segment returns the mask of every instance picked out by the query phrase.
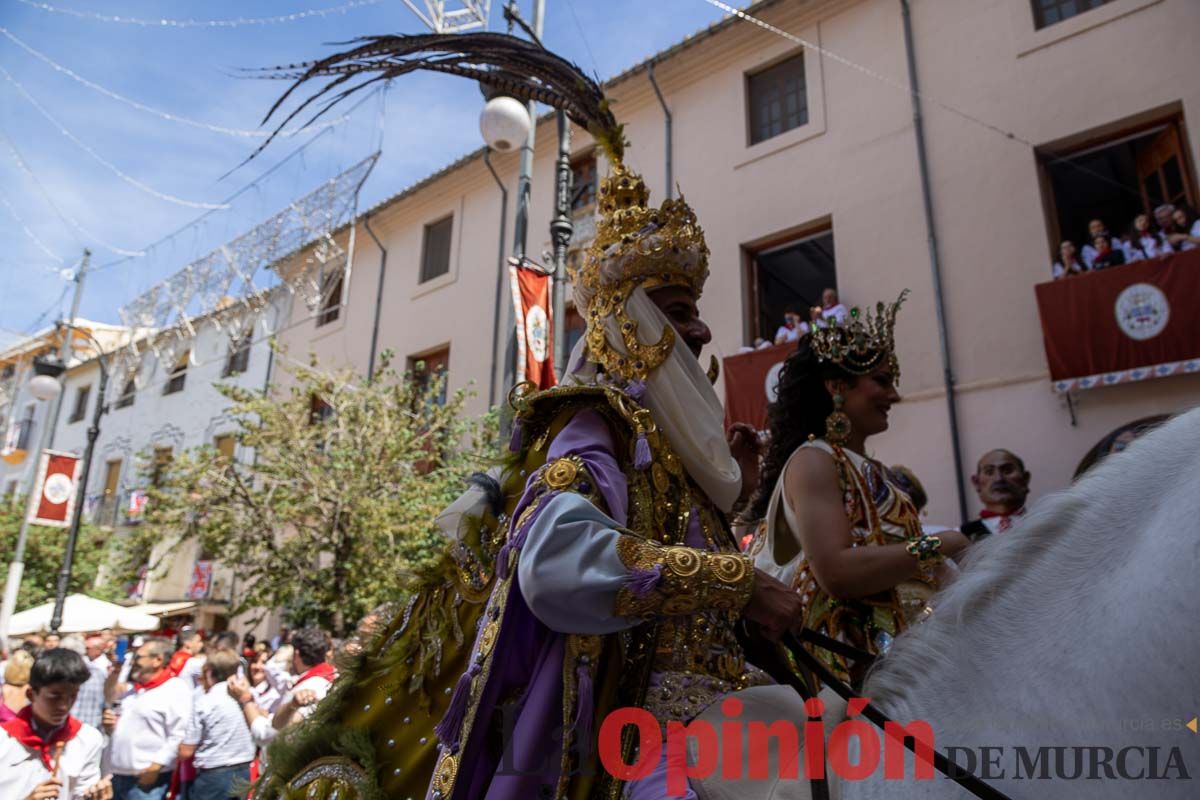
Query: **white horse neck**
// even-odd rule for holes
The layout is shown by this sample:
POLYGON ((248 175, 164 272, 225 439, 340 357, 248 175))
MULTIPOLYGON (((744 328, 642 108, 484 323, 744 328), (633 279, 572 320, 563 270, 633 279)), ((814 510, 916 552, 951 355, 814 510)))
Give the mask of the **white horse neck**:
MULTIPOLYGON (((1006 777, 988 781, 1015 798, 1200 798, 1200 737, 1183 726, 1200 711, 1200 611, 1195 579, 1200 572, 1200 409, 1173 419, 1106 460, 1070 488, 1039 503, 1017 527, 975 547, 959 579, 935 599, 932 620, 898 637, 890 654, 868 678, 865 694, 896 721, 926 720, 934 727, 938 747, 1001 747, 999 767, 1006 777), (1109 780, 1102 766, 1091 770, 1092 748, 1111 748, 1114 754, 1130 746, 1144 749, 1126 753, 1125 774, 1152 770, 1150 748, 1160 748, 1155 758, 1160 773, 1176 747, 1191 780, 1109 780), (1028 780, 1029 769, 1019 771, 1020 746, 1033 759, 1041 748, 1070 748, 1061 755, 1047 750, 1050 780, 1028 780), (1096 770, 1101 780, 1067 780, 1081 751, 1085 774, 1096 770)), ((844 799, 968 797, 965 791, 939 776, 935 781, 899 783, 875 779, 843 786, 844 799)))

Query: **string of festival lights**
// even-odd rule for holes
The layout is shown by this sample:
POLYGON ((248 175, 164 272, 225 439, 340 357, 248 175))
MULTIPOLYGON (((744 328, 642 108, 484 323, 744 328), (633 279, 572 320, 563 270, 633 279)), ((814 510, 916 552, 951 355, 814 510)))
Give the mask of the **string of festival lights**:
POLYGON ((36 234, 28 225, 4 195, 0 195, 0 201, 5 207, 9 213, 22 229, 26 236, 28 238, 49 257, 61 265, 66 266, 66 261, 52 251, 36 234))
POLYGON ((77 242, 82 248, 85 240, 93 242, 119 255, 138 257, 145 255, 145 251, 122 248, 107 242, 93 233, 59 207, 49 192, 20 153, 12 139, 4 129, 0 127, 0 136, 4 139, 11 157, 38 189, 47 203, 67 228, 75 234, 77 242))
MULTIPOLYGON (((0 33, 26 52, 45 63, 56 71, 105 96, 139 110, 166 120, 187 125, 212 132, 242 138, 265 138, 270 135, 269 131, 233 128, 212 124, 164 111, 147 105, 109 89, 82 76, 29 45, 6 28, 0 26, 0 33)), ((280 131, 279 136, 290 137, 302 133, 312 132, 342 124, 348 120, 348 116, 343 115, 335 119, 316 123, 310 126, 290 128, 280 131)))
POLYGON ((182 19, 149 19, 103 14, 95 12, 64 8, 33 0, 16 0, 24 5, 44 11, 95 21, 150 27, 169 28, 234 28, 253 25, 265 25, 287 23, 313 18, 319 18, 337 14, 342 14, 355 9, 379 4, 383 0, 356 0, 337 6, 318 9, 312 9, 288 14, 269 17, 210 20, 182 19))
POLYGON ((4 67, 0 65, 0 72, 22 96, 66 137, 96 161, 127 183, 144 192, 167 202, 187 207, 203 209, 219 209, 229 207, 224 205, 192 201, 159 191, 129 175, 99 154, 90 146, 70 131, 30 94, 27 89, 8 72, 4 67))

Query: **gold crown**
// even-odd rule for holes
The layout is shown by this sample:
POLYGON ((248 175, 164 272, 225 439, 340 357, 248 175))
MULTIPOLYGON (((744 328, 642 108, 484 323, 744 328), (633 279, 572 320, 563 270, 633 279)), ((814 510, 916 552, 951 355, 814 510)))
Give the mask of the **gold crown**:
POLYGON ((666 359, 673 348, 675 331, 666 325, 658 342, 644 345, 637 336, 638 323, 628 317, 624 308, 631 292, 640 287, 646 290, 668 286, 682 286, 699 298, 708 275, 708 249, 694 213, 683 199, 668 199, 657 208, 649 206, 649 192, 642 178, 618 162, 599 187, 599 218, 595 236, 584 255, 583 264, 574 274, 576 306, 586 314, 589 358, 602 365, 608 373, 630 380, 643 379, 666 359), (606 320, 615 317, 619 326, 622 350, 606 339, 606 320))
POLYGON ((863 313, 856 306, 849 311, 849 322, 840 323, 835 316, 821 322, 811 333, 812 347, 819 361, 834 363, 853 375, 865 375, 874 369, 886 359, 890 363, 895 381, 899 381, 899 366, 895 354, 894 328, 897 312, 909 292, 905 288, 894 303, 886 305, 882 302, 877 303, 875 314, 863 313))

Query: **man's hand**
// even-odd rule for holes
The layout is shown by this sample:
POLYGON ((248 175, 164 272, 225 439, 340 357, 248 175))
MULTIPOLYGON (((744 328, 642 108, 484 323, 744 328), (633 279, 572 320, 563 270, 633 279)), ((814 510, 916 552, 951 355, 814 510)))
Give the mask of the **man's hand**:
POLYGON ((85 800, 113 800, 113 791, 111 777, 106 777, 84 790, 82 797, 85 800))
POLYGON ((239 704, 244 705, 253 700, 253 694, 249 682, 245 677, 236 674, 227 678, 227 690, 230 696, 234 698, 239 704))
POLYGON ((158 780, 162 767, 160 764, 152 763, 145 769, 140 772, 138 776, 138 784, 144 787, 151 786, 158 780))
POLYGON ((114 709, 110 708, 103 709, 101 726, 105 733, 112 735, 118 720, 118 714, 114 709))
POLYGON ((760 461, 762 446, 758 433, 751 425, 744 423, 735 423, 729 429, 726 434, 731 453, 739 465, 742 476, 742 487, 739 499, 748 499, 754 492, 760 483, 760 461))
POLYGON ((293 704, 298 708, 306 707, 317 702, 318 698, 315 692, 309 689, 302 689, 296 691, 293 696, 293 704))
POLYGON ((62 784, 61 780, 55 778, 51 778, 39 784, 26 796, 25 800, 57 800, 62 784))
POLYGON ((764 636, 772 641, 777 641, 789 630, 798 629, 802 625, 801 612, 802 604, 799 594, 784 584, 763 571, 755 569, 755 580, 750 599, 743 613, 745 618, 758 624, 764 636))

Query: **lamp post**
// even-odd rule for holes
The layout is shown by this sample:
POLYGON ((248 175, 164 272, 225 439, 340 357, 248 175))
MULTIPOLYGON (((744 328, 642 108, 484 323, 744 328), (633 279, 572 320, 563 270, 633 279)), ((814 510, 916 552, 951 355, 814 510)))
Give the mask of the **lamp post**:
MULTIPOLYGON (((535 103, 531 102, 525 107, 512 97, 496 96, 489 99, 481 115, 480 124, 482 134, 489 147, 504 152, 521 148, 514 230, 513 257, 519 261, 525 259, 536 119, 535 103)), ((555 213, 550 224, 550 232, 553 245, 554 274, 552 306, 554 366, 560 381, 565 373, 567 354, 565 350, 566 335, 565 312, 566 258, 573 229, 571 210, 572 173, 570 166, 570 123, 563 111, 557 113, 559 145, 555 179, 555 213)), ((515 1, 505 4, 503 12, 511 33, 513 25, 520 27, 540 48, 546 0, 534 0, 533 23, 528 23, 522 17, 515 1)))
MULTIPOLYGON (((99 424, 102 416, 108 409, 105 400, 109 375, 104 355, 99 355, 96 360, 100 370, 97 401, 86 435, 86 446, 82 459, 83 463, 80 479, 75 490, 78 494, 74 505, 62 564, 59 571, 56 586, 55 603, 50 623, 51 633, 57 633, 62 622, 63 610, 72 571, 74 553, 81 525, 84 497, 86 493, 95 443, 99 433, 99 424)), ((97 352, 102 352, 99 345, 87 332, 82 333, 97 347, 97 352)))

